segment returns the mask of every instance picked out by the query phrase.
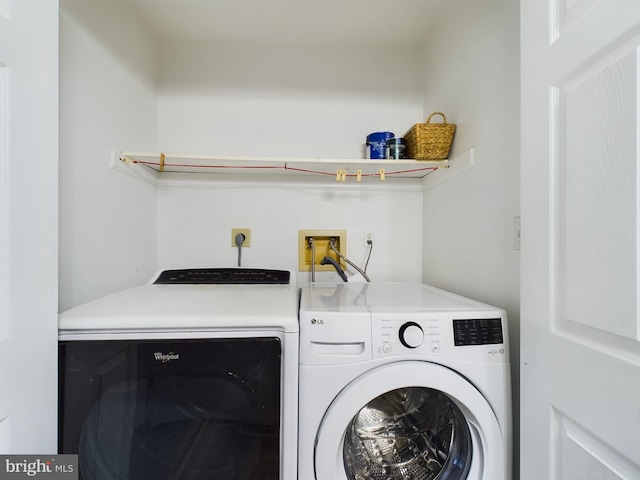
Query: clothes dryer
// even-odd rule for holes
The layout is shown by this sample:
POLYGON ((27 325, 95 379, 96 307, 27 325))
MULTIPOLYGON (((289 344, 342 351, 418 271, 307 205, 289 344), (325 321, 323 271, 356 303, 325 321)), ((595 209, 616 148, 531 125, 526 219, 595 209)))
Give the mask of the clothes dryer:
POLYGON ((503 310, 425 285, 404 283, 314 284, 301 288, 300 331, 299 480, 395 480, 505 480, 511 477, 511 404, 509 352, 506 314, 503 310))
POLYGON ((249 480, 288 480, 295 477, 297 469, 298 291, 290 271, 256 269, 200 268, 161 271, 150 283, 101 298, 62 313, 59 317, 59 453, 79 454, 80 480, 125 479, 155 480, 171 478, 249 480))

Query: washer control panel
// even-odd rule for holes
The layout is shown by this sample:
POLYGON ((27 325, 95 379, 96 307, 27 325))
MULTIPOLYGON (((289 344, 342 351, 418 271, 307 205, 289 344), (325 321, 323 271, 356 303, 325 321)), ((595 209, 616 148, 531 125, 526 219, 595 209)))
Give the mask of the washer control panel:
POLYGON ((442 323, 446 320, 440 315, 430 315, 420 314, 412 315, 382 314, 372 313, 373 324, 372 333, 372 340, 374 356, 383 356, 412 353, 420 354, 440 352, 442 341, 450 341, 443 338, 447 333, 443 332, 442 323))
POLYGON ((497 312, 488 312, 463 314, 448 312, 388 313, 390 314, 372 312, 372 347, 374 357, 386 357, 396 355, 436 355, 440 357, 464 358, 469 360, 486 358, 488 356, 502 357, 505 353, 502 316, 496 316, 497 312))
POLYGON ((454 337, 455 346, 504 344, 501 318, 484 318, 482 319, 453 319, 454 337))

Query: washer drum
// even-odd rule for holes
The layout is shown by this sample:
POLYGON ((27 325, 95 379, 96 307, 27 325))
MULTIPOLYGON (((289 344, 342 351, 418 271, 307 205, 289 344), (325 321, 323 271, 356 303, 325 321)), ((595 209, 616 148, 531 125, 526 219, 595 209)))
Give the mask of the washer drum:
POLYGON ((466 478, 470 467, 472 455, 472 443, 471 434, 463 414, 451 398, 440 391, 424 387, 410 387, 393 390, 377 397, 366 405, 353 417, 345 433, 343 452, 345 470, 350 480, 434 480, 438 479, 461 480, 466 478))

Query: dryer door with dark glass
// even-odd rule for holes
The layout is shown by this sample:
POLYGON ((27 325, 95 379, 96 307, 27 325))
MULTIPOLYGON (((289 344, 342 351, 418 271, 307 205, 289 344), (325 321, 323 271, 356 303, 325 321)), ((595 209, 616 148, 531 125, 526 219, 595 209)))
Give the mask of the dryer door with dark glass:
POLYGON ((59 349, 59 453, 79 453, 80 478, 85 480, 104 479, 160 479, 179 478, 224 480, 279 479, 280 451, 281 341, 277 338, 234 338, 226 339, 147 341, 136 340, 88 341, 60 341, 59 349))
POLYGON ((314 462, 317 480, 339 479, 344 480, 376 479, 395 480, 475 480, 498 479, 505 466, 502 435, 496 418, 490 406, 478 390, 460 375, 444 367, 426 362, 409 361, 394 363, 376 368, 355 379, 334 400, 325 415, 318 432, 314 462))

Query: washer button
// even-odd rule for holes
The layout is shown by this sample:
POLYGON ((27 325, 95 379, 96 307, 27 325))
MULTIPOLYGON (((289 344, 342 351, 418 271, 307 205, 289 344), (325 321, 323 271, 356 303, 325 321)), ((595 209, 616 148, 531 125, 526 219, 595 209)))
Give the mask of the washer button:
POLYGON ((431 348, 432 352, 436 353, 440 351, 440 344, 436 343, 432 343, 431 348))
POLYGON ((391 353, 392 349, 392 346, 390 344, 386 343, 384 343, 382 349, 384 353, 391 353))

